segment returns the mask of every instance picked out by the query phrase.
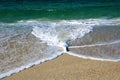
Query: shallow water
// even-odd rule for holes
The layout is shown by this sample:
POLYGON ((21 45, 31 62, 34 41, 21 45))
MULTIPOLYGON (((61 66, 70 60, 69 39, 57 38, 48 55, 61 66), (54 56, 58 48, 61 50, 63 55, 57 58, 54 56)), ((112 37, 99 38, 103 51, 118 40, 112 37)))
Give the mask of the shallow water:
POLYGON ((91 57, 91 59, 94 58, 102 59, 104 60, 119 61, 120 57, 119 50, 120 46, 119 45, 120 35, 119 37, 120 29, 120 25, 118 24, 120 21, 119 19, 84 19, 82 20, 67 20, 49 21, 33 20, 25 21, 19 21, 15 23, 1 23, 0 42, 0 62, 1 68, 0 66, 1 78, 7 76, 11 74, 32 66, 40 63, 54 58, 66 52, 66 47, 68 47, 69 51, 69 55, 71 52, 76 54, 81 55, 87 58, 91 57))

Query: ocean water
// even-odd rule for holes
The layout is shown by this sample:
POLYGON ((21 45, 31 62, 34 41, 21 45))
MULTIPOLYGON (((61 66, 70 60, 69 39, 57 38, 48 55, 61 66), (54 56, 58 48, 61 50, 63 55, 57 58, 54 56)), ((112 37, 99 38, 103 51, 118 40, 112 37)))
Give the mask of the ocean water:
POLYGON ((36 0, 37 1, 27 0, 17 0, 19 1, 11 0, 2 0, 0 3, 0 78, 3 78, 12 74, 20 71, 30 67, 55 58, 65 53, 79 57, 97 60, 106 61, 113 61, 115 62, 120 61, 120 34, 119 36, 120 30, 120 4, 119 0, 96 0, 98 1, 90 0, 63 0, 59 1, 53 0, 40 1, 36 0))

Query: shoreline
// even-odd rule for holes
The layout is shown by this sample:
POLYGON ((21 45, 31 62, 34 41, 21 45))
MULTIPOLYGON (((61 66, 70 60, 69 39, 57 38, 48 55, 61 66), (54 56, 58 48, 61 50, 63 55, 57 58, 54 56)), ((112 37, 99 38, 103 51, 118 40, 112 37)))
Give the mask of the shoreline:
POLYGON ((44 62, 40 64, 34 66, 21 71, 17 73, 10 75, 12 76, 6 77, 0 80, 41 80, 39 79, 46 80, 92 80, 90 79, 95 80, 120 80, 120 75, 119 77, 120 71, 120 62, 101 61, 95 60, 85 59, 79 58, 75 56, 71 56, 71 55, 64 53, 66 54, 63 54, 56 58, 49 61, 44 62))
POLYGON ((35 66, 43 63, 51 60, 55 59, 63 54, 64 53, 60 53, 62 54, 54 55, 52 57, 39 60, 33 63, 32 63, 25 65, 22 66, 14 69, 2 74, 1 76, 0 74, 0 80, 5 78, 8 77, 12 76, 12 75, 20 72, 27 69, 35 66), (2 77, 2 78, 1 79, 1 77, 2 77))

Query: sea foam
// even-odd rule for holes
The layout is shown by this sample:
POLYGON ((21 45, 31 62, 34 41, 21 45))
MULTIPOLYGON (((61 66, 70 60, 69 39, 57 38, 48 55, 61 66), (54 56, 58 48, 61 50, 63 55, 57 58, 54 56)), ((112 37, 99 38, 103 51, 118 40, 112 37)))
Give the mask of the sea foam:
MULTIPOLYGON (((9 40, 13 34, 24 34, 28 29, 28 33, 30 32, 36 37, 41 40, 43 41, 41 42, 47 43, 48 46, 54 46, 59 47, 63 49, 61 52, 54 52, 56 53, 52 55, 48 57, 48 56, 43 59, 41 59, 31 63, 29 63, 26 65, 21 66, 11 70, 4 73, 0 74, 0 78, 7 77, 5 76, 10 76, 11 74, 16 73, 20 71, 30 67, 34 65, 39 64, 48 60, 55 58, 63 53, 68 53, 68 54, 84 58, 86 58, 98 60, 102 60, 104 61, 105 59, 103 59, 92 57, 81 55, 80 55, 73 53, 67 52, 66 47, 68 47, 71 40, 75 40, 77 38, 81 38, 86 34, 87 34, 92 31, 94 27, 101 25, 119 25, 120 21, 120 19, 103 19, 99 18, 101 19, 91 19, 75 20, 66 20, 52 21, 32 20, 24 21, 22 20, 15 23, 1 23, 4 28, 5 25, 10 26, 14 26, 12 30, 11 31, 4 29, 6 30, 2 31, 6 33, 7 31, 9 32, 5 35, 0 36, 1 38, 1 43, 7 38, 3 37, 7 35, 8 38, 7 39, 9 40), (12 34, 9 34, 10 32, 12 34), (21 30, 18 29, 20 28, 21 30), (17 29, 14 29, 15 28, 17 29), (16 31, 17 30, 19 31, 16 31), (14 32, 15 31, 17 32, 14 32), (15 33, 12 33, 13 32, 15 33)), ((89 45, 91 46, 100 45, 104 45, 102 44, 97 44, 93 45, 89 45)), ((118 60, 110 60, 106 59, 108 61, 120 61, 118 60)), ((2 34, 4 33, 0 33, 0 35, 2 34)), ((86 46, 82 46, 80 47, 84 47, 86 46)), ((1 27, 0 29, 1 31, 1 27)), ((48 51, 49 53, 49 50, 48 51)))

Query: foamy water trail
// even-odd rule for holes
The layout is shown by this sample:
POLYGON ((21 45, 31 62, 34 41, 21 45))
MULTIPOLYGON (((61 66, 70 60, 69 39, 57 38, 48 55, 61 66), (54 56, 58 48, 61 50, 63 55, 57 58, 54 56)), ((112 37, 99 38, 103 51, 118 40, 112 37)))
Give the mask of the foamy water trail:
MULTIPOLYGON (((66 47, 68 47, 70 42, 78 38, 81 38, 87 34, 88 34, 93 31, 93 28, 97 26, 104 25, 108 26, 111 25, 120 25, 120 19, 86 19, 82 20, 68 20, 50 21, 35 20, 23 21, 19 21, 15 23, 1 23, 0 26, 0 51, 1 51, 0 55, 3 56, 3 60, 2 58, 1 61, 0 67, 1 65, 0 71, 1 69, 0 78, 2 78, 8 76, 9 76, 12 74, 20 71, 45 61, 50 60, 64 53, 66 53, 70 54, 71 53, 67 52, 66 47), (8 64, 12 58, 13 62, 14 62, 14 67, 13 64, 8 64), (19 63, 15 62, 14 61, 20 61, 19 63), (20 57, 23 60, 19 60, 20 57), (32 35, 32 37, 30 36, 28 35, 32 35), (5 57, 8 56, 10 57, 5 57)), ((75 48, 80 47, 87 47, 98 46, 116 43, 117 42, 112 42, 114 43, 93 44, 94 45, 73 46, 70 46, 75 48)), ((79 56, 83 58, 88 58, 98 60, 104 60, 102 59, 93 57, 85 56, 83 54, 83 56, 73 53, 71 54, 78 56, 79 56)), ((113 61, 119 61, 118 59, 116 60, 110 60, 113 61)), ((106 60, 110 61, 107 59, 106 59, 106 60)))
POLYGON ((120 40, 116 40, 118 41, 108 42, 106 42, 97 44, 93 44, 80 46, 71 46, 68 48, 79 48, 90 47, 101 46, 105 45, 109 45, 113 44, 120 43, 120 40))
POLYGON ((86 59, 96 60, 101 61, 109 61, 116 62, 120 61, 120 59, 108 59, 98 58, 90 56, 86 56, 84 55, 78 54, 71 52, 67 52, 67 54, 81 58, 86 59))
MULTIPOLYGON (((104 61, 111 61, 116 62, 120 61, 120 59, 119 54, 120 56, 119 51, 120 52, 119 50, 116 51, 117 53, 117 55, 113 53, 113 54, 117 56, 116 58, 108 58, 110 57, 107 58, 107 56, 101 53, 100 55, 104 55, 106 58, 98 57, 97 56, 96 54, 96 56, 92 56, 94 53, 91 55, 88 53, 88 55, 84 54, 80 53, 82 54, 75 53, 77 52, 71 51, 67 52, 68 54, 82 58, 86 59, 90 59, 104 61), (117 52, 117 51, 118 51, 118 52, 117 52)), ((80 46, 70 46, 69 49, 73 49, 86 48, 92 48, 93 46, 93 50, 92 50, 93 52, 96 46, 97 47, 102 47, 102 45, 104 49, 104 46, 109 46, 118 44, 118 45, 117 49, 119 47, 120 41, 120 40, 115 40, 117 41, 110 42, 106 42, 97 44, 93 44, 80 46)), ((98 53, 100 52, 94 51, 97 52, 95 53, 99 55, 98 53)), ((102 50, 102 49, 101 48, 101 50, 102 50)), ((89 50, 89 52, 90 52, 90 51, 89 50)), ((107 52, 106 53, 107 55, 107 52)), ((108 56, 109 56, 109 55, 108 54, 108 56)))

